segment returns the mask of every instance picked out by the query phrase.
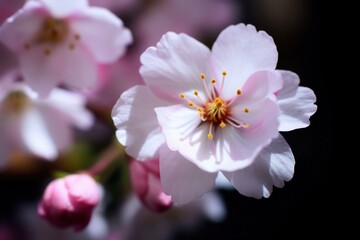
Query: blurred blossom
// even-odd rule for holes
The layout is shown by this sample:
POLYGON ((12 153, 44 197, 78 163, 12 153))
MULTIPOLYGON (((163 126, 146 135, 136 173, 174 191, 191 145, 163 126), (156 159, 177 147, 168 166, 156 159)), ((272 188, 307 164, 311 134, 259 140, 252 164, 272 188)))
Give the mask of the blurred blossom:
POLYGON ((234 1, 228 0, 180 0, 167 0, 163 1, 154 1, 154 4, 136 21, 134 29, 135 34, 139 42, 138 48, 142 52, 148 47, 154 45, 163 34, 169 31, 180 33, 186 33, 190 35, 199 37, 203 34, 209 33, 213 33, 236 21, 240 16, 237 6, 234 1))
POLYGON ((43 197, 38 207, 38 214, 43 218, 53 225, 60 228, 66 228, 70 227, 77 231, 83 230, 89 223, 94 209, 98 204, 101 197, 101 193, 98 185, 92 177, 86 174, 79 173, 81 174, 72 174, 59 179, 53 180, 46 188, 44 192, 43 197))
POLYGON ((191 231, 197 229, 205 220, 217 223, 222 221, 226 216, 227 211, 223 201, 219 195, 215 192, 207 193, 201 198, 188 204, 181 206, 175 206, 161 214, 150 211, 139 202, 137 197, 131 195, 121 208, 120 223, 121 235, 123 240, 148 240, 171 239, 177 233, 180 231, 191 231))
POLYGON ((22 8, 9 18, 0 28, 0 39, 5 45, 19 56, 20 67, 25 80, 29 85, 41 95, 46 95, 52 88, 62 84, 77 88, 85 88, 94 86, 97 79, 97 65, 101 63, 109 63, 114 62, 125 53, 127 47, 132 41, 132 36, 129 30, 123 26, 123 22, 114 14, 105 8, 91 7, 86 0, 63 1, 51 0, 31 0, 26 2, 22 8))
POLYGON ((137 5, 142 2, 139 0, 89 0, 90 4, 96 6, 107 8, 112 11, 116 13, 125 13, 136 6, 137 5))
POLYGON ((93 116, 85 107, 85 100, 81 95, 61 89, 53 89, 47 98, 41 98, 28 86, 22 82, 15 80, 19 77, 18 72, 14 70, 9 72, 1 78, 0 83, 0 147, 1 151, 0 162, 0 166, 4 166, 7 162, 13 151, 24 151, 38 156, 45 159, 52 160, 56 159, 60 153, 68 148, 71 144, 73 140, 73 126, 83 130, 91 127, 93 120, 93 116))
POLYGON ((130 174, 133 188, 142 203, 148 208, 153 211, 158 212, 162 212, 169 209, 172 205, 171 196, 166 195, 163 191, 160 180, 159 161, 157 160, 143 161, 130 160, 129 167, 130 174))
MULTIPOLYGON (((208 34, 217 32, 225 26, 234 22, 241 17, 237 4, 230 0, 199 0, 195 1, 189 0, 157 0, 149 2, 147 6, 137 10, 139 14, 134 14, 130 16, 132 23, 131 28, 135 40, 131 47, 130 51, 125 56, 115 63, 101 66, 98 84, 86 93, 91 102, 97 105, 108 107, 114 105, 122 92, 133 86, 140 84, 144 84, 141 75, 139 74, 140 60, 140 56, 145 49, 155 44, 165 32, 170 31, 187 33, 194 36, 203 37, 208 34)), ((114 1, 103 1, 104 3, 116 2, 114 1)), ((135 3, 139 1, 132 1, 135 3)))
POLYGON ((162 185, 166 194, 171 195, 174 203, 184 204, 200 197, 205 193, 213 189, 218 173, 222 173, 240 193, 246 196, 258 198, 270 196, 273 186, 284 187, 284 181, 289 181, 293 176, 295 160, 290 147, 278 131, 287 131, 307 127, 310 123, 309 118, 316 112, 315 95, 311 89, 299 86, 299 77, 293 72, 276 70, 278 55, 273 39, 263 31, 257 31, 253 25, 238 24, 227 27, 220 33, 211 50, 201 43, 188 35, 170 32, 164 35, 156 46, 148 48, 141 57, 142 64, 140 72, 147 86, 136 86, 123 93, 113 109, 112 116, 117 130, 116 134, 120 143, 124 145, 128 154, 138 160, 160 159, 160 173, 162 185))

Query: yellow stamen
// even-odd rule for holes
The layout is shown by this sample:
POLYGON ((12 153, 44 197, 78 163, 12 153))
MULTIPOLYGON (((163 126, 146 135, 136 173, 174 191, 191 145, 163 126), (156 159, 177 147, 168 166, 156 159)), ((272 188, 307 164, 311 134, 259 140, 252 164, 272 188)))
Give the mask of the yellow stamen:
POLYGON ((239 89, 237 89, 236 92, 237 95, 239 95, 243 92, 239 89))
POLYGON ((244 110, 245 113, 248 113, 249 111, 248 107, 247 109, 246 107, 244 110))

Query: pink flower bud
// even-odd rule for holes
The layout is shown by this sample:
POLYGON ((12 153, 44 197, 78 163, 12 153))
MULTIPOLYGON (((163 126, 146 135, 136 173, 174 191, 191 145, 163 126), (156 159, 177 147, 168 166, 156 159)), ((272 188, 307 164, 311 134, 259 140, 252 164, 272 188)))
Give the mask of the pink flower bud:
POLYGON ((72 227, 74 230, 79 231, 86 227, 90 220, 94 207, 99 203, 101 194, 100 190, 98 185, 92 177, 86 174, 72 174, 60 179, 56 179, 49 184, 45 190, 41 201, 38 206, 38 214, 43 218, 53 225, 60 228, 72 227))
POLYGON ((159 164, 159 160, 142 161, 132 160, 130 162, 130 171, 132 184, 135 192, 143 204, 148 208, 153 211, 157 212, 161 212, 166 210, 172 206, 171 196, 165 194, 163 191, 160 179, 159 164))

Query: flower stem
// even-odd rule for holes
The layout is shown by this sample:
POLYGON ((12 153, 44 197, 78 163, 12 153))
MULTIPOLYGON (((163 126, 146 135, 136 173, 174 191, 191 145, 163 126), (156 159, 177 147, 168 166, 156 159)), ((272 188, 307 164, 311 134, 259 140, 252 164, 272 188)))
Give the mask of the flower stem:
POLYGON ((118 159, 119 156, 123 155, 124 151, 123 152, 123 147, 115 141, 113 141, 113 143, 108 146, 100 156, 98 160, 91 168, 87 170, 87 173, 94 177, 100 174, 108 168, 114 160, 118 159))

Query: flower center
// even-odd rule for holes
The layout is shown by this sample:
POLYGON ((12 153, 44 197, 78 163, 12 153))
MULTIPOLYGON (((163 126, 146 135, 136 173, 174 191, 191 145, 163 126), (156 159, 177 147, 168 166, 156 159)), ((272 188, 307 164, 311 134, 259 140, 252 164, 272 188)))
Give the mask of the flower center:
MULTIPOLYGON (((203 81, 206 98, 205 100, 200 97, 198 90, 194 90, 194 94, 197 100, 196 101, 192 101, 186 97, 184 93, 180 93, 180 97, 188 101, 188 106, 192 108, 196 108, 202 121, 209 123, 209 129, 208 138, 211 139, 213 138, 213 129, 219 126, 223 128, 227 126, 227 124, 237 128, 249 128, 250 125, 241 121, 233 116, 236 112, 232 109, 232 105, 242 92, 240 89, 236 89, 234 97, 228 101, 224 101, 221 95, 227 73, 226 71, 222 71, 222 79, 219 90, 215 87, 216 79, 211 79, 212 84, 210 90, 205 81, 205 74, 200 75, 203 81)), ((249 113, 249 108, 244 108, 242 112, 245 113, 249 113)))
POLYGON ((29 98, 24 92, 17 90, 12 92, 6 96, 2 103, 3 109, 4 109, 6 113, 10 113, 19 114, 23 113, 25 109, 29 106, 30 103, 29 98))
POLYGON ((76 46, 76 42, 80 40, 80 34, 74 34, 74 36, 71 36, 71 30, 67 21, 63 19, 58 19, 49 17, 44 20, 40 29, 35 38, 32 42, 28 42, 23 45, 26 50, 30 49, 34 45, 39 45, 39 44, 44 46, 44 54, 47 56, 51 55, 52 51, 52 48, 63 43, 67 45, 68 50, 74 50, 76 46))
POLYGON ((209 121, 215 123, 220 123, 225 121, 227 114, 229 111, 226 104, 219 98, 218 97, 213 100, 213 101, 206 103, 205 108, 205 118, 209 121))
POLYGON ((54 43, 56 44, 61 42, 65 39, 69 32, 69 27, 67 23, 67 22, 61 19, 47 18, 43 23, 42 27, 36 39, 38 43, 54 43))

